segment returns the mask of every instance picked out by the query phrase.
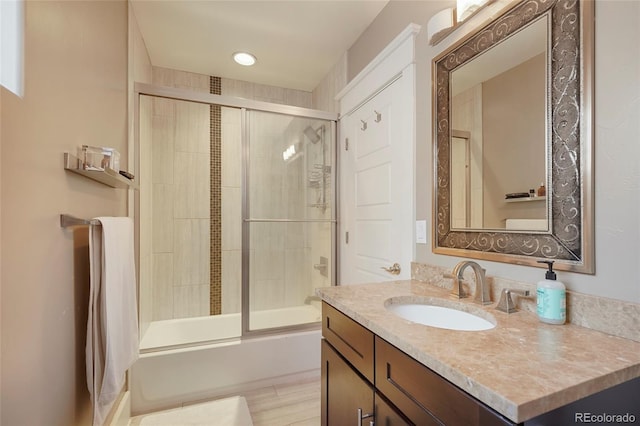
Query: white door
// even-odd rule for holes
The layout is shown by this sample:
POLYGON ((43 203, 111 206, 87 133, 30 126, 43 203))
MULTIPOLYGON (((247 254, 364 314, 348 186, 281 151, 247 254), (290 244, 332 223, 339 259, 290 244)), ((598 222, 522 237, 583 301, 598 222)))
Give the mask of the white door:
POLYGON ((413 80, 404 75, 378 93, 364 104, 342 118, 340 124, 340 202, 339 233, 340 247, 339 284, 342 285, 410 278, 415 243, 413 238, 414 192, 413 154, 414 150, 413 98, 405 95, 412 92, 413 80), (395 264, 399 264, 399 272, 395 274, 388 271, 395 264))

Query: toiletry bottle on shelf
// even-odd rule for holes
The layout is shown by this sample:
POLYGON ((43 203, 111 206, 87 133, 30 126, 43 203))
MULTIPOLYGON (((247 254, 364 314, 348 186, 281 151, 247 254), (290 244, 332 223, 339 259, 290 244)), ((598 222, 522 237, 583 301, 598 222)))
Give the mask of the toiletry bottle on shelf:
POLYGON ((536 191, 534 189, 530 189, 529 192, 529 197, 531 198, 536 197, 536 191))
POLYGON ((556 280, 556 275, 553 269, 553 261, 538 261, 538 263, 546 263, 548 266, 548 271, 546 271, 545 278, 537 283, 537 314, 540 321, 551 324, 564 324, 566 320, 566 290, 564 284, 556 280))
POLYGON ((540 186, 537 190, 537 196, 545 196, 546 194, 546 189, 544 183, 545 182, 541 182, 540 186))

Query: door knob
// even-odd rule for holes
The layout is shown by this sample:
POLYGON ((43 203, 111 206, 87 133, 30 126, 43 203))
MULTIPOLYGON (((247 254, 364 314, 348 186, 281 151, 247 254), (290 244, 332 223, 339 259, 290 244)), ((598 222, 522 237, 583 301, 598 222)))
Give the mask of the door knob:
POLYGON ((383 269, 391 274, 395 275, 399 275, 401 271, 401 268, 399 264, 398 263, 394 263, 391 267, 381 267, 381 269, 383 269))

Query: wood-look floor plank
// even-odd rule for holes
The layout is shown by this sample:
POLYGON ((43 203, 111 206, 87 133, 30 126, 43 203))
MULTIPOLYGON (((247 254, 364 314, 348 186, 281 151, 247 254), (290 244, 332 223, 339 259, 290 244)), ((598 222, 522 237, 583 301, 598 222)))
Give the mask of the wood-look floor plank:
POLYGON ((312 380, 274 386, 275 397, 270 389, 265 389, 259 392, 244 395, 246 399, 255 426, 320 426, 320 380, 317 378, 312 380))
MULTIPOLYGON (((321 400, 320 395, 321 389, 320 378, 318 377, 302 381, 282 384, 244 392, 240 396, 245 398, 254 426, 319 426, 321 422, 320 416, 321 410, 321 400)), ((206 401, 199 401, 193 404, 185 404, 185 416, 189 412, 188 408, 194 408, 198 405, 206 404, 206 401)), ((130 425, 140 424, 147 415, 131 418, 130 425)), ((169 414, 174 410, 166 410, 169 414)), ((189 419, 184 418, 185 423, 189 419)), ((149 413, 153 415, 160 413, 149 413)), ((226 395, 230 397, 235 395, 226 395)))

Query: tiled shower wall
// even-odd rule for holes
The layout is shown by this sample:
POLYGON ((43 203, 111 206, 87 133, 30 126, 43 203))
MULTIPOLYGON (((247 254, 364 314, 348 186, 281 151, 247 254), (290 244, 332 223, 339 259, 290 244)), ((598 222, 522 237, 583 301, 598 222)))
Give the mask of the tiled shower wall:
MULTIPOLYGON (((154 139, 151 165, 153 194, 152 232, 153 320, 198 316, 240 311, 241 267, 241 184, 240 113, 237 109, 222 107, 219 112, 221 147, 221 169, 217 173, 211 162, 219 164, 210 151, 212 123, 217 124, 215 113, 206 105, 160 99, 155 99, 151 133, 154 139), (221 230, 209 213, 216 214, 215 197, 211 198, 209 186, 219 176, 221 230), (220 232, 220 258, 216 260, 209 246, 210 236, 214 235, 217 228, 220 232), (222 267, 209 267, 219 261, 222 267)), ((265 86, 229 79, 217 79, 221 82, 220 91, 224 95, 311 108, 311 93, 302 91, 265 86)), ((153 84, 208 92, 212 92, 212 79, 208 76, 153 67, 153 84)), ((306 279, 306 287, 318 279, 321 286, 323 278, 314 277, 317 273, 306 279)), ((304 238, 307 242, 313 238, 310 233, 304 238)), ((257 300, 265 300, 257 290, 257 300)), ((309 232, 314 232, 314 225, 308 225, 309 232)), ((275 293, 262 287, 269 296, 275 293)), ((310 288, 305 288, 303 293, 310 294, 310 288)), ((265 278, 274 274, 268 271, 265 278)))
POLYGON ((222 143, 222 180, 221 184, 222 208, 222 236, 221 240, 222 272, 222 313, 235 313, 241 311, 241 271, 242 265, 241 261, 242 203, 242 181, 241 120, 240 110, 233 108, 223 107, 221 113, 222 127, 221 131, 222 143))
MULTIPOLYGON (((153 320, 208 315, 210 310, 209 248, 210 224, 210 111, 209 105, 155 98, 153 104, 152 139, 152 174, 153 196, 152 228, 153 320)), ((157 68, 153 68, 153 84, 210 92, 209 77, 157 68)))

